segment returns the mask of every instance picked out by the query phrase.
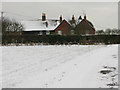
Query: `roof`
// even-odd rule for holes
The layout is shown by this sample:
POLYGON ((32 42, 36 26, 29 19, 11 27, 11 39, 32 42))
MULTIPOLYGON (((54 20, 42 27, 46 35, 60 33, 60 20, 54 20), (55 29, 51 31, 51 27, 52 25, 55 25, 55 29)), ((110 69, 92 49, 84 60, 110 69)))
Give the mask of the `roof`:
POLYGON ((93 29, 94 27, 94 26, 90 21, 86 20, 85 20, 93 29))
POLYGON ((62 20, 61 24, 60 22, 59 25, 54 29, 56 29, 64 22, 65 22, 72 28, 70 23, 66 20, 64 20, 66 19, 62 20))
POLYGON ((83 20, 86 22, 87 22, 88 25, 95 30, 94 26, 89 20, 85 19, 82 19, 81 21, 80 20, 78 26, 81 22, 82 23, 83 20))
POLYGON ((57 20, 51 20, 53 19, 49 20, 43 21, 39 19, 40 20, 36 20, 24 21, 20 22, 23 24, 24 30, 25 31, 49 31, 53 30, 59 25, 59 21, 57 20))

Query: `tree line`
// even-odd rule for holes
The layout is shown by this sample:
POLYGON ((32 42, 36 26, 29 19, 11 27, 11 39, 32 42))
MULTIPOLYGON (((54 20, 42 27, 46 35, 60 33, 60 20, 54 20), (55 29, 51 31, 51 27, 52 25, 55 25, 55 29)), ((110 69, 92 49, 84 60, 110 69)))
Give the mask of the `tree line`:
POLYGON ((42 44, 47 45, 67 45, 71 44, 72 46, 72 44, 79 45, 91 45, 106 44, 120 44, 120 35, 95 35, 89 36, 73 35, 64 36, 62 35, 3 35, 2 37, 3 41, 2 39, 2 45, 24 45, 22 44, 29 45, 37 45, 35 44, 40 45, 42 44))
MULTIPOLYGON (((15 20, 11 20, 8 18, 2 18, 4 19, 0 19, 0 27, 2 27, 2 34, 6 35, 4 34, 11 34, 13 33, 18 34, 22 34, 20 33, 24 30, 24 26, 19 22, 15 20)), ((111 29, 107 28, 109 29, 101 30, 96 30, 95 34, 96 32, 96 35, 120 35, 120 29, 115 29, 117 28, 111 29)), ((69 20, 70 23, 73 24, 72 28, 73 26, 73 29, 76 25, 75 23, 75 25, 72 23, 79 22, 76 20, 72 21, 74 20, 69 20)))
POLYGON ((22 24, 21 23, 17 21, 12 19, 11 21, 9 18, 1 18, 0 21, 0 27, 2 27, 2 35, 13 34, 21 34, 21 32, 22 32, 24 28, 22 24))
POLYGON ((100 30, 96 30, 96 35, 86 36, 77 35, 67 36, 50 35, 48 36, 31 35, 25 36, 27 35, 22 35, 22 31, 24 30, 24 26, 19 22, 14 20, 11 20, 7 18, 3 18, 5 19, 0 19, 0 27, 2 27, 2 45, 6 45, 14 43, 17 44, 35 43, 42 44, 40 43, 45 44, 53 44, 51 45, 58 44, 86 44, 84 45, 89 44, 89 45, 92 44, 101 44, 99 43, 106 44, 120 44, 120 30, 116 29, 112 29, 100 30))
POLYGON ((96 35, 120 35, 120 29, 116 29, 115 28, 111 29, 99 30, 96 31, 96 35))

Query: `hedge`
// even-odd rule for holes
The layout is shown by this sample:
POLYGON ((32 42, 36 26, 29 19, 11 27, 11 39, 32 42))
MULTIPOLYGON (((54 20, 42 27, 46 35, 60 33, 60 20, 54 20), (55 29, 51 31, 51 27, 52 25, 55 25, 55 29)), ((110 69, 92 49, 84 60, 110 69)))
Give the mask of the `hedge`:
POLYGON ((40 35, 42 36, 34 35, 3 35, 2 38, 2 44, 4 45, 14 43, 19 43, 23 44, 30 43, 41 43, 53 45, 56 44, 98 44, 102 43, 107 44, 120 44, 120 35, 97 35, 85 36, 75 35, 71 36, 67 36, 51 35, 40 35))

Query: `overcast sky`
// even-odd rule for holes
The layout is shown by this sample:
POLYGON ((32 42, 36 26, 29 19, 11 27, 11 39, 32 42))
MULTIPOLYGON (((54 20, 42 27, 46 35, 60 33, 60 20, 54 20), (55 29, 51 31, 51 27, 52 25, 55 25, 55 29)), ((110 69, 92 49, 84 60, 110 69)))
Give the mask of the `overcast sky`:
POLYGON ((34 19, 41 18, 41 15, 43 12, 46 13, 48 19, 55 18, 55 19, 59 19, 60 14, 61 15, 66 19, 71 19, 72 15, 74 15, 76 20, 80 15, 83 15, 83 12, 86 13, 87 17, 88 20, 92 22, 96 29, 116 28, 118 28, 118 3, 116 2, 84 2, 86 3, 80 2, 39 2, 35 3, 31 2, 32 3, 28 2, 13 2, 7 3, 9 2, 6 2, 2 3, 2 10, 6 12, 5 15, 6 16, 17 18, 17 19, 22 20, 34 19))

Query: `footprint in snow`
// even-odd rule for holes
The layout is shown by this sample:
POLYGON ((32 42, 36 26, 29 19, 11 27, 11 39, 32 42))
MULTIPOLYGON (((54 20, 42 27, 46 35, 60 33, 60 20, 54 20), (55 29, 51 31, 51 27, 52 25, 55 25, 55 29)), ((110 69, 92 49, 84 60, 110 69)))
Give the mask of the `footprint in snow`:
POLYGON ((48 85, 47 83, 43 85, 45 85, 46 88, 48 85))
POLYGON ((44 85, 49 85, 47 83, 44 85))
POLYGON ((116 56, 112 58, 118 58, 116 56))
POLYGON ((115 56, 117 55, 113 55, 111 56, 115 56))
POLYGON ((56 79, 56 77, 52 78, 55 79, 56 79))
POLYGON ((58 79, 58 81, 61 81, 63 79, 58 79))
POLYGON ((67 72, 62 72, 64 74, 67 72))
POLYGON ((48 71, 48 69, 45 69, 45 71, 48 71))
POLYGON ((112 55, 113 58, 117 58, 117 56, 116 55, 112 55))

